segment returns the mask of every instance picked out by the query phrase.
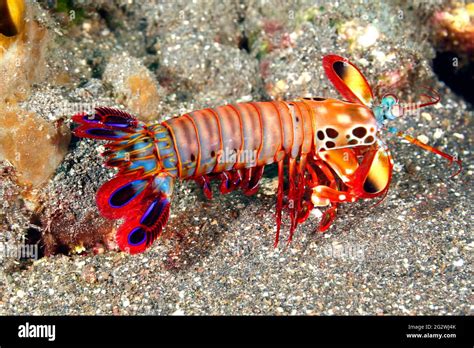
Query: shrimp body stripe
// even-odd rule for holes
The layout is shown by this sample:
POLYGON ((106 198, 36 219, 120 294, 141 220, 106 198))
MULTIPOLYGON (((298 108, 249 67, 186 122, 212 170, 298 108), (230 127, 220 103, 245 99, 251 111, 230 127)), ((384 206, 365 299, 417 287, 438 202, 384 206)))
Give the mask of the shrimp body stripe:
POLYGON ((263 166, 281 160, 288 155, 292 158, 297 158, 301 155, 310 152, 313 144, 314 123, 311 103, 298 101, 290 102, 273 101, 271 102, 250 102, 205 109, 192 112, 163 122, 163 126, 167 128, 177 154, 179 177, 184 178, 195 178, 212 173, 218 173, 236 169, 249 168, 263 166))

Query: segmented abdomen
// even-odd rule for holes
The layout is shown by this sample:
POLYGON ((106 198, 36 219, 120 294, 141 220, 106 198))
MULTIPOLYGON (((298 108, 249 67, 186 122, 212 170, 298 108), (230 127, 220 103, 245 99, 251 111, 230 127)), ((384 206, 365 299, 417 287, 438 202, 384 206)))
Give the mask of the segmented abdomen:
POLYGON ((231 170, 265 165, 280 160, 286 155, 295 158, 300 155, 311 151, 313 138, 311 109, 306 102, 290 102, 274 101, 272 102, 256 102, 242 103, 195 111, 166 121, 161 124, 170 132, 178 157, 178 168, 179 176, 183 178, 198 177, 212 172, 216 173, 231 170))

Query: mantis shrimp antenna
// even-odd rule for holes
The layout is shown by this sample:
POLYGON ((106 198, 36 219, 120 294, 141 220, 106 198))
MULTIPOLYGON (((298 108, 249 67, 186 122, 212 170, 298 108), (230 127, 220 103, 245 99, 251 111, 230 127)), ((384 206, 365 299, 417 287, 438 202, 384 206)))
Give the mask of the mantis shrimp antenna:
POLYGON ((450 177, 454 177, 458 175, 462 170, 462 161, 457 158, 457 156, 452 156, 444 152, 443 152, 436 148, 424 143, 417 139, 409 135, 403 133, 395 128, 388 128, 389 132, 393 133, 400 137, 417 146, 427 151, 434 153, 447 159, 450 163, 450 166, 454 162, 459 166, 459 170, 450 177))
POLYGON ((386 129, 390 132, 425 150, 436 154, 449 160, 450 165, 454 162, 459 166, 459 170, 450 177, 457 176, 462 170, 462 162, 456 156, 452 156, 440 150, 422 142, 415 138, 400 131, 396 127, 385 128, 384 126, 387 122, 403 116, 408 112, 438 103, 441 99, 439 93, 428 87, 424 87, 434 95, 431 95, 424 93, 420 96, 428 99, 428 101, 424 103, 420 103, 408 104, 407 106, 403 106, 398 103, 398 100, 394 94, 386 94, 382 99, 381 104, 374 107, 374 112, 378 125, 382 128, 386 129))

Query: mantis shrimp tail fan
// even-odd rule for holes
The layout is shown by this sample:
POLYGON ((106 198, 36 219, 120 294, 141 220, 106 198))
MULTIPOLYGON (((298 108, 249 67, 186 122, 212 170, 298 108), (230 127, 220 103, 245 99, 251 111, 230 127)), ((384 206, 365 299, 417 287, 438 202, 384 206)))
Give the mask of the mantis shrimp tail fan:
POLYGON ((160 132, 140 122, 132 116, 119 110, 107 108, 96 108, 93 114, 80 114, 73 116, 73 120, 80 125, 74 132, 76 136, 109 141, 106 145, 106 150, 102 155, 107 158, 105 164, 110 167, 118 168, 118 173, 113 179, 105 183, 98 191, 96 200, 99 210, 104 217, 112 219, 124 219, 116 233, 115 238, 119 248, 132 254, 144 251, 160 234, 169 217, 170 201, 173 185, 173 176, 163 167, 158 159, 159 154, 160 132))

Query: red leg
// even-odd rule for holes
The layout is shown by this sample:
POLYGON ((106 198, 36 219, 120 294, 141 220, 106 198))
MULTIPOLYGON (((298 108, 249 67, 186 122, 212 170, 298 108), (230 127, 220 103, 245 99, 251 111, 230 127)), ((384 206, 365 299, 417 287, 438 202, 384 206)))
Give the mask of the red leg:
POLYGON ((209 180, 209 178, 205 175, 206 176, 202 176, 195 179, 196 183, 202 188, 204 194, 208 199, 212 199, 212 192, 209 180))
POLYGON ((275 238, 274 247, 278 245, 280 233, 282 216, 283 194, 284 172, 284 162, 285 161, 281 160, 278 163, 278 188, 277 195, 276 214, 276 218, 277 230, 275 238))
POLYGON ((295 212, 294 221, 292 221, 292 228, 290 229, 290 233, 288 241, 289 244, 291 242, 298 223, 304 219, 304 215, 300 217, 302 210, 302 205, 303 197, 305 189, 305 172, 307 160, 307 154, 302 154, 299 160, 298 165, 296 169, 296 190, 295 195, 296 199, 294 203, 296 205, 295 212))
POLYGON ((296 172, 296 159, 292 158, 289 158, 289 191, 288 196, 289 200, 290 218, 290 240, 296 228, 296 206, 295 202, 296 198, 296 191, 295 187, 296 187, 295 183, 297 179, 296 172))
POLYGON ((264 172, 264 166, 258 166, 260 167, 255 167, 251 168, 251 172, 250 177, 248 184, 248 188, 244 189, 244 194, 247 195, 251 195, 255 194, 258 190, 259 188, 259 184, 264 172))

